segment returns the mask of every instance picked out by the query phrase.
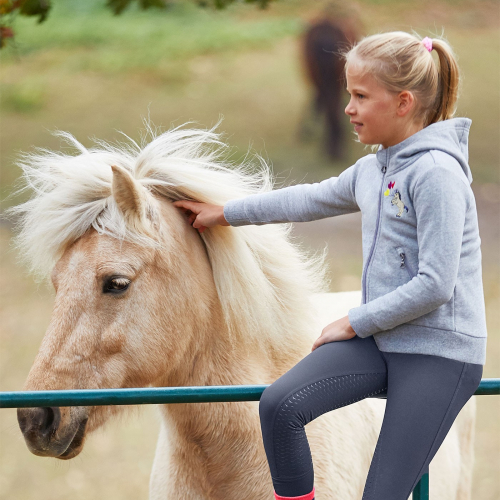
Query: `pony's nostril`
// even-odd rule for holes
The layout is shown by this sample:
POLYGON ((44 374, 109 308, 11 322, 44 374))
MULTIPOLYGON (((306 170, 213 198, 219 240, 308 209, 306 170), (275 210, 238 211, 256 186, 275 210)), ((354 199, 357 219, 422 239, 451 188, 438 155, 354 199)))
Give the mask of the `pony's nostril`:
POLYGON ((55 407, 45 407, 41 408, 37 408, 37 415, 38 425, 40 433, 44 435, 48 435, 54 433, 57 429, 59 425, 60 419, 60 412, 59 408, 55 407))
POLYGON ((45 412, 44 428, 45 427, 47 428, 51 426, 54 420, 54 410, 53 412, 52 408, 44 408, 45 412))
POLYGON ((20 428, 26 438, 33 439, 42 437, 49 440, 59 427, 61 419, 60 409, 57 407, 37 407, 35 408, 19 408, 17 413, 20 428))

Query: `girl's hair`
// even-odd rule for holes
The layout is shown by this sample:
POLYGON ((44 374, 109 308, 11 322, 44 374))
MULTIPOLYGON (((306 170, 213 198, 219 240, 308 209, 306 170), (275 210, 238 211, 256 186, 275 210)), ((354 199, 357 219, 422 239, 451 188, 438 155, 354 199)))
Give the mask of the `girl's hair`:
POLYGON ((461 82, 457 59, 450 45, 441 37, 432 39, 432 48, 437 54, 440 62, 438 66, 418 35, 399 31, 370 35, 347 49, 339 51, 339 55, 345 60, 345 71, 352 62, 363 74, 370 73, 376 81, 390 92, 398 93, 405 90, 412 92, 417 102, 413 116, 415 121, 423 121, 424 127, 439 121, 454 117, 461 82))

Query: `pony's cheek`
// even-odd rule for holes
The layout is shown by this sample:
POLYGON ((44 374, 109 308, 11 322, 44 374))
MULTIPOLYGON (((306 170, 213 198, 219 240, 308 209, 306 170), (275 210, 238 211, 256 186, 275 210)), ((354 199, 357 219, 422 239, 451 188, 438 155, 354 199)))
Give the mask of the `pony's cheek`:
POLYGON ((102 342, 101 347, 104 354, 110 356, 117 354, 123 351, 125 346, 126 338, 125 334, 119 331, 113 331, 105 333, 102 338, 102 342))

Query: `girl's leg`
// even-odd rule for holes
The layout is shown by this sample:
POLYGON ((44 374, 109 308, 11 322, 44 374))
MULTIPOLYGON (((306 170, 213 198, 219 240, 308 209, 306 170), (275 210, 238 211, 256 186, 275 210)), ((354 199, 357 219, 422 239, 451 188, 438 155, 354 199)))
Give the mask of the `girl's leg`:
POLYGON ((264 391, 260 400, 259 409, 263 439, 275 492, 278 497, 299 497, 304 496, 304 500, 313 500, 314 475, 312 461, 304 426, 317 417, 331 410, 345 406, 381 392, 387 388, 387 369, 385 361, 377 347, 373 337, 361 338, 356 336, 351 339, 324 344, 309 354, 296 365, 272 384, 264 391))
POLYGON ((367 479, 362 500, 407 500, 424 472, 428 472, 429 464, 442 443, 461 409, 474 393, 481 381, 483 366, 478 364, 471 364, 432 355, 395 353, 382 352, 388 367, 388 381, 387 400, 384 418, 367 479))

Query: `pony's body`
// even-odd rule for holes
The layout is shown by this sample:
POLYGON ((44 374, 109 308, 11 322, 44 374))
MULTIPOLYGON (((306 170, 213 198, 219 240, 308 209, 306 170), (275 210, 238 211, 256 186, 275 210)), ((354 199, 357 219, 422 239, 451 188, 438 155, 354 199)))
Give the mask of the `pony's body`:
MULTIPOLYGON (((215 227, 199 235, 171 201, 185 198, 222 204, 228 199, 272 188, 265 168, 258 187, 255 174, 228 169, 213 161, 214 155, 200 150, 203 145, 217 142, 215 133, 202 131, 175 131, 161 135, 144 148, 119 149, 104 145, 104 149, 89 152, 79 145, 80 156, 46 155, 30 156, 24 165, 26 177, 37 190, 36 198, 15 210, 22 215, 19 243, 35 269, 51 276, 56 292, 53 316, 24 388, 28 390, 124 387, 270 384, 307 354, 322 328, 359 303, 360 293, 316 294, 325 290, 323 257, 307 257, 289 241, 289 225, 215 227)), ((151 479, 151 499, 182 498, 188 500, 264 500, 272 498, 273 490, 261 437, 257 402, 162 405, 161 429, 151 479)), ((385 403, 381 400, 368 399, 322 416, 306 427, 315 466, 317 499, 360 500, 382 419, 385 403)), ((87 434, 104 424, 120 407, 19 409, 18 419, 29 449, 37 455, 68 459, 80 454, 87 434)), ((475 408, 473 399, 468 401, 431 465, 432 495, 437 500, 469 500, 475 408)))
MULTIPOLYGON (((173 498, 205 499, 273 499, 271 480, 263 451, 257 403, 213 403, 205 404, 165 405, 161 407, 162 420, 150 484, 150 500, 161 500, 173 498)), ((360 500, 385 410, 385 400, 367 399, 357 403, 325 414, 305 427, 315 466, 316 497, 320 500, 337 499, 360 500)), ((431 464, 432 498, 439 500, 470 500, 473 459, 473 432, 475 421, 475 399, 471 398, 461 412, 431 464)), ((312 298, 312 308, 317 311, 317 321, 305 335, 304 357, 308 353, 314 340, 325 325, 345 315, 350 308, 360 303, 361 292, 315 294, 312 298)), ((270 371, 264 376, 266 367, 257 359, 248 359, 247 363, 254 369, 254 383, 271 383, 282 374, 270 371)), ((246 380, 231 383, 248 383, 246 380)))

